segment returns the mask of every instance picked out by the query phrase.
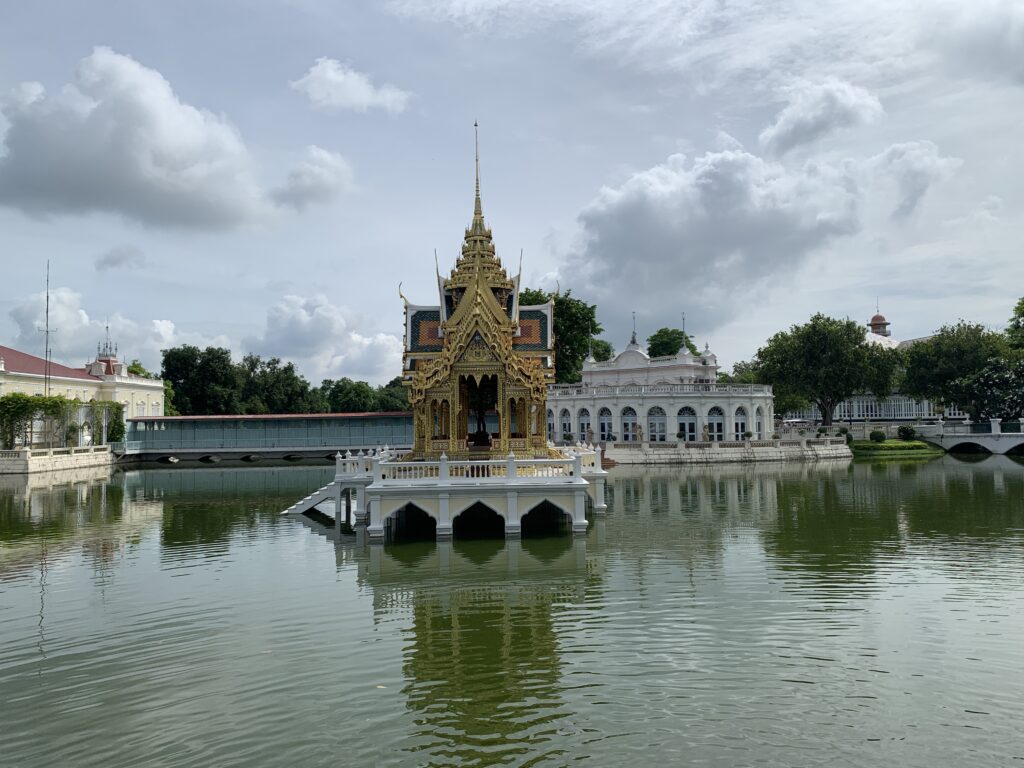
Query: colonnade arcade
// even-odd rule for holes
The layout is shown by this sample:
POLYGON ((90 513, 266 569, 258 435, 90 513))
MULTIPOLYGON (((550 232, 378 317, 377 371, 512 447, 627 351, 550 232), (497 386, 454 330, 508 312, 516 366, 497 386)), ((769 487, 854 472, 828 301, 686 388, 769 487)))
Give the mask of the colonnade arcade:
POLYGON ((548 409, 547 416, 549 438, 554 441, 569 439, 587 442, 675 442, 764 440, 770 438, 773 414, 760 404, 752 403, 748 405, 725 406, 721 405, 671 406, 654 405, 646 407, 628 405, 616 408, 601 406, 594 413, 591 407, 575 408, 575 413, 568 407, 557 408, 557 417, 554 409, 548 409))

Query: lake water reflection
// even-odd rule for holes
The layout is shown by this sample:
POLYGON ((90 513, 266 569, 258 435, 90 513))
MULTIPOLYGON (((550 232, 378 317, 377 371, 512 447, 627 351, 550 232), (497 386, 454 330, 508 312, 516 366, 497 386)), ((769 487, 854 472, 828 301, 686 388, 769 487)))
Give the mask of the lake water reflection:
POLYGON ((475 541, 379 546, 277 512, 329 478, 331 467, 128 471, 107 476, 0 481, 0 764, 5 766, 564 765, 578 759, 614 767, 638 760, 701 765, 1002 765, 1024 757, 1024 464, 1004 456, 966 463, 949 456, 934 461, 612 471, 608 515, 594 520, 586 537, 500 542, 475 541))

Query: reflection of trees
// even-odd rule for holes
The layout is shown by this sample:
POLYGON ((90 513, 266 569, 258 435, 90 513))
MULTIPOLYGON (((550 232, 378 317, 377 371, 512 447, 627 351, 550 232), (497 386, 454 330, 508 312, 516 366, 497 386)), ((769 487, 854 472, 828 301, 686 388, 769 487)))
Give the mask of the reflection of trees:
POLYGON ((780 559, 781 567, 826 572, 841 571, 847 574, 866 571, 881 548, 893 548, 899 540, 898 497, 895 493, 878 492, 880 488, 874 487, 872 503, 867 504, 860 498, 851 477, 813 477, 802 481, 781 481, 778 486, 778 511, 776 524, 764 532, 765 549, 780 559))

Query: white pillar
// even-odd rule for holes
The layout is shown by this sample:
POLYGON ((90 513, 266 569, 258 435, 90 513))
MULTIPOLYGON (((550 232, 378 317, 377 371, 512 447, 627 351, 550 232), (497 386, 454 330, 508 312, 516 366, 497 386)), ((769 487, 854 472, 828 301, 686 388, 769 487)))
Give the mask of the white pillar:
POLYGON ((588 524, 585 513, 586 499, 586 489, 580 488, 574 492, 574 508, 572 524, 572 530, 574 534, 581 534, 586 532, 588 524))
POLYGON ((507 492, 506 503, 507 508, 505 518, 505 537, 514 539, 521 537, 521 521, 518 509, 518 494, 515 490, 507 492))
POLYGON ((994 419, 990 419, 991 428, 991 432, 993 435, 997 435, 1001 434, 1001 419, 997 418, 992 418, 994 419))
POLYGON ((372 496, 368 499, 366 521, 367 519, 367 532, 371 543, 382 543, 384 538, 384 527, 381 518, 380 497, 372 496))
POLYGON ((438 519, 436 525, 436 539, 440 541, 451 539, 453 529, 450 514, 450 495, 446 493, 438 495, 438 519))

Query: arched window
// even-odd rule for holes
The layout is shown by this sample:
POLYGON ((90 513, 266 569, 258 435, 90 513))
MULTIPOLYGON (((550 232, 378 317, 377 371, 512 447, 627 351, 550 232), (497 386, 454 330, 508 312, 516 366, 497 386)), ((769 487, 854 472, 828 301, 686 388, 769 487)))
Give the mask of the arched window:
POLYGON ((653 406, 648 411, 648 440, 652 442, 664 442, 666 439, 666 415, 664 410, 658 406, 653 406))
POLYGON ((573 438, 572 433, 572 421, 569 409, 562 409, 560 413, 560 426, 561 430, 559 436, 562 440, 571 442, 573 438))
POLYGON ((588 443, 592 441, 591 419, 589 410, 585 408, 578 411, 578 420, 579 426, 578 439, 582 442, 588 443))
POLYGON ((723 409, 717 406, 713 406, 708 412, 707 424, 708 430, 709 440, 714 441, 720 441, 724 440, 725 419, 723 409))
POLYGON ((552 410, 548 408, 547 413, 547 428, 548 440, 553 442, 555 429, 554 414, 552 410))
POLYGON ((747 412, 745 408, 741 406, 735 410, 734 427, 734 439, 737 441, 741 441, 746 438, 744 436, 748 430, 747 425, 747 412))
POLYGON ((763 427, 764 419, 762 407, 758 406, 755 412, 755 429, 753 430, 756 436, 756 439, 761 440, 765 439, 764 436, 764 425, 763 427))
POLYGON ((637 415, 635 410, 630 407, 626 407, 621 411, 622 421, 622 440, 625 442, 637 441, 638 437, 637 432, 637 415))
POLYGON ((612 440, 613 434, 613 424, 612 413, 609 408, 604 407, 599 410, 598 418, 599 432, 599 440, 606 441, 612 440))
POLYGON ((692 408, 687 406, 679 409, 677 417, 678 425, 678 431, 677 438, 683 441, 695 441, 697 438, 697 416, 696 411, 692 408))

